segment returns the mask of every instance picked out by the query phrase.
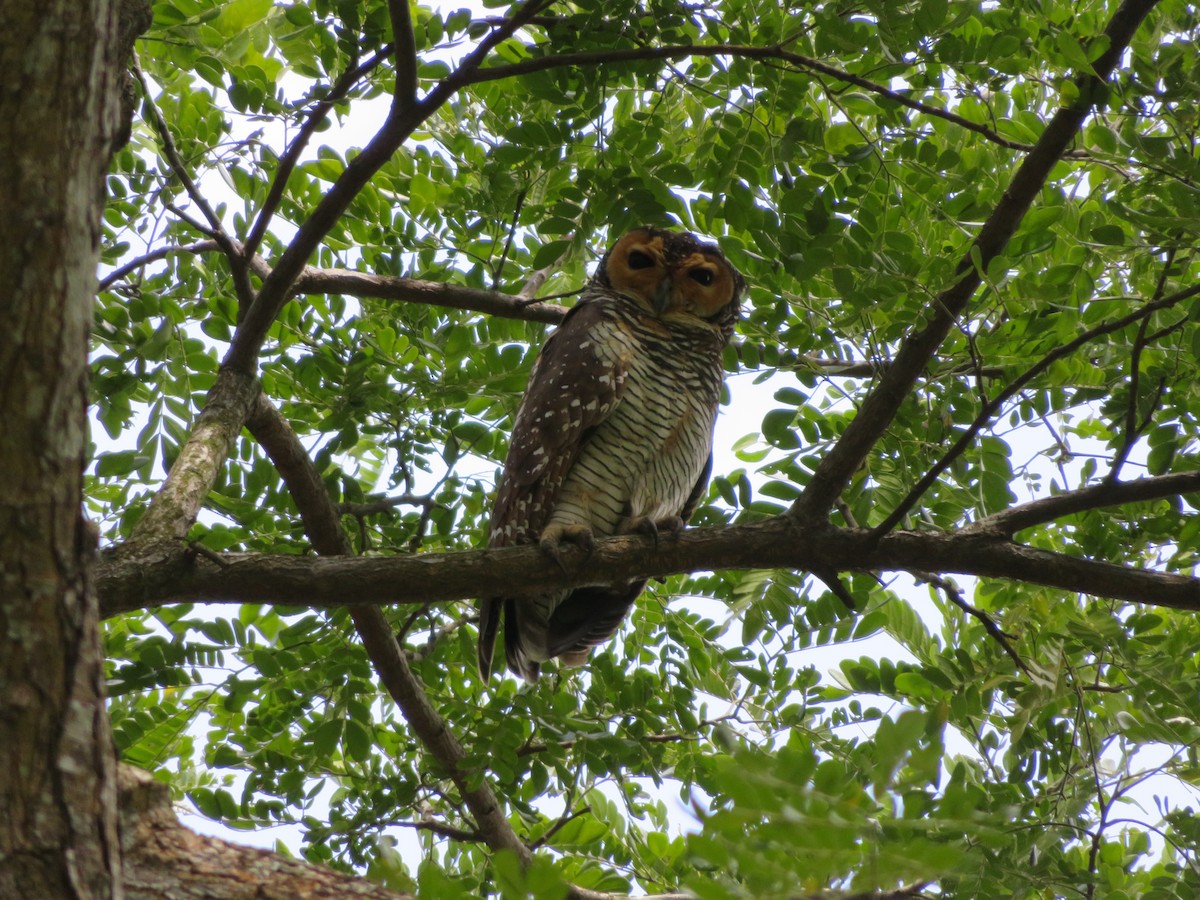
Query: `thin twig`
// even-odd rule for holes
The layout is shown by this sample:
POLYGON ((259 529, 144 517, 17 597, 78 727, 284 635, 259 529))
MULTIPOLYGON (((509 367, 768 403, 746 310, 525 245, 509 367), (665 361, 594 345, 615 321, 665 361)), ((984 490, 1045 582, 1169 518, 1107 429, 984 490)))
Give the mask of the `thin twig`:
MULTIPOLYGON (((1151 317, 1141 319, 1134 342, 1130 358, 1130 375, 1128 389, 1129 394, 1126 411, 1123 441, 1114 458, 1106 477, 1108 481, 1117 482, 1120 476, 1120 471, 1137 441, 1149 422, 1149 413, 1145 423, 1139 427, 1137 417, 1140 380, 1140 363, 1142 351, 1149 342, 1147 335, 1151 317)), ((1157 301, 1162 297, 1170 270, 1176 254, 1176 248, 1172 247, 1168 250, 1158 278, 1152 300, 1157 301)), ((1151 415, 1157 405, 1156 401, 1150 408, 1151 415)), ((1161 396, 1161 385, 1158 394, 1161 396)))
POLYGON ((564 813, 547 831, 529 845, 531 850, 536 851, 546 844, 556 834, 567 824, 577 818, 591 813, 591 806, 586 805, 579 810, 568 814, 564 813))
POLYGON ((209 226, 209 234, 218 244, 228 259, 240 307, 245 311, 254 300, 254 292, 249 280, 244 262, 236 253, 233 242, 225 230, 219 217, 198 188, 180 157, 169 128, 150 92, 149 85, 135 54, 132 71, 142 87, 144 103, 157 132, 170 169, 183 186, 188 196, 201 211, 209 226))
POLYGON ((513 213, 504 246, 498 263, 492 267, 492 290, 496 290, 501 280, 503 269, 506 263, 519 224, 520 214, 527 196, 528 188, 524 188, 518 192, 513 213))
POLYGON ((1004 632, 986 611, 982 610, 966 601, 960 588, 950 579, 928 572, 913 572, 914 577, 931 585, 942 592, 950 602, 979 621, 987 632, 1000 646, 1019 669, 1027 675, 1031 674, 1029 669, 1010 643, 1011 636, 1004 632))
POLYGON ((196 254, 218 250, 220 246, 216 240, 206 240, 187 245, 161 247, 129 261, 115 270, 99 282, 97 290, 101 292, 109 290, 112 286, 134 272, 148 265, 161 260, 175 253, 191 253, 196 254))

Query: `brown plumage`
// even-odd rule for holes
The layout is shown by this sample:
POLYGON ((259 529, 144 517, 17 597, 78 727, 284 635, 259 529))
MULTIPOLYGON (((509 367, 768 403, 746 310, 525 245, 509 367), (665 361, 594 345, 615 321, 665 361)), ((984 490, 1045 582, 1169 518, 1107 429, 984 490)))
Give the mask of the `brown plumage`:
MULTIPOLYGON (((691 234, 646 227, 623 236, 608 252, 576 304, 540 351, 517 415, 491 519, 490 547, 537 542, 553 558, 564 541, 589 546, 593 538, 633 532, 679 531, 703 496, 711 467, 711 443, 722 380, 721 354, 733 331, 745 282, 714 244, 703 243, 691 234)), ((582 665, 591 649, 612 636, 645 583, 639 581, 512 598, 482 600, 478 650, 480 671, 487 680, 502 609, 505 621, 505 649, 509 669, 533 683, 542 662, 560 656, 566 665, 582 665)))

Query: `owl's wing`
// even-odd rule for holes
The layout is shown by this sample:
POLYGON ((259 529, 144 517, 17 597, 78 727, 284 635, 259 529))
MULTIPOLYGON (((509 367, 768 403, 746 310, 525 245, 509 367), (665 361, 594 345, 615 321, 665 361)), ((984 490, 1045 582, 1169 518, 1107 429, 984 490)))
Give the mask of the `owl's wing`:
MULTIPOLYGON (((602 353, 600 345, 615 346, 606 339, 608 330, 622 327, 620 321, 607 317, 602 303, 583 301, 572 309, 541 350, 517 415, 491 519, 489 547, 536 542, 555 506, 561 486, 587 440, 589 433, 613 413, 622 398, 632 356, 602 353)), ((485 680, 490 669, 503 600, 487 599, 480 603, 479 666, 485 680)))
POLYGON ((572 309, 539 353, 515 421, 510 445, 491 518, 489 545, 494 547, 536 541, 556 503, 559 490, 592 430, 610 416, 622 398, 631 358, 600 353, 607 331, 620 323, 606 317, 601 303, 585 302, 572 309))

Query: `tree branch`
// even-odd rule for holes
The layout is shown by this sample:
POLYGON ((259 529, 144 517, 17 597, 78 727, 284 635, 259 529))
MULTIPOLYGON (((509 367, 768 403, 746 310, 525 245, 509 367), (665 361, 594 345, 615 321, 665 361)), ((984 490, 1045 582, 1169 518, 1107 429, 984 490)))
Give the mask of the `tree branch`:
POLYGON ((566 314, 568 308, 541 302, 533 303, 501 292, 484 290, 445 283, 376 275, 349 270, 306 267, 298 278, 295 287, 295 293, 323 293, 393 300, 487 313, 494 316, 555 324, 566 314))
POLYGON ((310 900, 411 900, 411 895, 399 893, 364 879, 258 848, 248 847, 197 834, 181 824, 173 811, 169 787, 143 771, 124 765, 118 768, 124 896, 148 900, 178 900, 182 897, 275 898, 288 896, 310 900))
POLYGON ((260 390, 255 379, 223 366, 206 398, 205 407, 184 444, 166 481, 153 498, 148 509, 132 532, 130 544, 182 539, 193 524, 220 469, 225 463, 260 390))
POLYGON ((982 519, 966 527, 961 533, 985 533, 1010 538, 1018 531, 1084 511, 1112 506, 1170 498, 1200 491, 1200 472, 1187 472, 1120 482, 1104 481, 1091 487, 1026 503, 982 519))
POLYGON ((296 136, 280 159, 274 180, 242 249, 243 256, 248 257, 255 253, 283 197, 290 176, 298 162, 300 155, 317 129, 335 105, 347 96, 352 88, 363 78, 391 56, 392 48, 390 44, 383 47, 362 64, 347 71, 332 87, 327 95, 313 107, 296 136))
MULTIPOLYGON (((544 302, 530 302, 523 294, 515 296, 498 291, 466 287, 459 285, 393 276, 382 276, 353 270, 306 267, 296 282, 295 293, 319 293, 391 300, 479 312, 498 317, 555 324, 561 321, 570 307, 544 302)), ((891 361, 849 360, 794 353, 780 349, 779 366, 811 367, 831 376, 861 378, 881 377, 891 368, 891 361)), ((969 373, 991 378, 1002 376, 1005 370, 999 366, 985 366, 978 370, 970 364, 961 364, 938 375, 969 373)), ((747 342, 734 345, 740 351, 741 347, 763 346, 747 342)))
POLYGON ((351 559, 316 559, 290 555, 224 554, 225 566, 179 553, 136 556, 109 550, 99 567, 98 586, 104 615, 180 602, 276 603, 327 608, 362 605, 440 602, 503 594, 534 593, 673 574, 730 569, 784 569, 832 571, 894 570, 917 573, 940 572, 1031 583, 1102 597, 1187 610, 1200 610, 1200 579, 1147 569, 1135 569, 1019 545, 996 533, 973 529, 954 533, 896 531, 879 538, 867 529, 843 528, 782 516, 755 523, 693 530, 657 543, 645 536, 621 536, 598 541, 592 554, 571 546, 563 550, 564 571, 533 546, 351 559))
POLYGON ((361 189, 423 121, 428 118, 468 82, 467 76, 481 65, 495 46, 512 35, 549 0, 526 0, 508 20, 485 37, 463 60, 457 69, 440 82, 419 101, 409 104, 394 102, 382 126, 357 156, 352 159, 309 217, 304 221, 262 285, 257 299, 237 330, 224 360, 225 365, 247 372, 254 371, 257 356, 269 329, 282 307, 292 295, 295 282, 319 244, 361 189))
POLYGON ((336 505, 337 514, 359 517, 367 516, 391 511, 398 506, 417 506, 427 509, 438 507, 437 502, 430 495, 418 495, 407 492, 396 496, 386 496, 373 501, 357 503, 344 502, 336 505))
POLYGON ((484 838, 478 832, 458 828, 427 818, 415 821, 395 820, 384 822, 379 824, 386 826, 407 828, 419 831, 427 831, 438 836, 469 843, 483 842, 484 838))
POLYGON ((1013 662, 1018 669, 1029 675, 1029 669, 1010 643, 1010 636, 1002 630, 989 613, 969 603, 964 597, 961 589, 951 580, 932 573, 922 573, 919 578, 942 592, 951 603, 977 620, 992 639, 996 641, 1013 662))
POLYGON ((841 437, 822 460, 801 497, 793 504, 792 515, 823 519, 880 436, 887 430, 900 406, 977 289, 990 262, 1002 252, 1055 165, 1094 106, 1107 94, 1105 82, 1143 19, 1155 4, 1153 0, 1124 0, 1105 30, 1110 42, 1108 50, 1094 63, 1093 72, 1076 75, 1079 97, 1074 104, 1057 112, 1030 153, 1025 157, 1001 199, 980 230, 966 256, 959 262, 959 280, 936 297, 924 327, 905 338, 887 373, 867 397, 841 437))
MULTIPOLYGON (((674 60, 695 57, 729 56, 765 61, 782 61, 804 70, 824 75, 886 98, 909 109, 950 122, 1003 147, 1023 152, 1032 152, 1034 146, 1007 138, 992 129, 941 108, 913 99, 904 93, 810 57, 786 50, 780 46, 766 47, 732 44, 700 44, 639 47, 556 54, 505 65, 477 69, 468 76, 467 83, 479 83, 532 74, 560 68, 576 68, 641 61, 674 60)), ((1090 158, 1086 150, 1063 154, 1076 158, 1090 158)))
POLYGON ((112 286, 134 272, 154 262, 159 261, 175 253, 191 253, 195 254, 220 250, 220 244, 215 240, 205 240, 188 245, 178 246, 164 246, 136 258, 119 267, 99 282, 97 289, 97 293, 109 290, 112 286))
POLYGON ((418 79, 418 63, 412 19, 408 0, 388 0, 387 4, 395 48, 395 64, 396 68, 392 104, 393 110, 398 113, 413 106, 417 102, 418 79))
MULTIPOLYGON (((530 861, 529 850, 513 830, 489 784, 464 768, 465 751, 429 700, 419 680, 412 671, 389 623, 378 607, 352 603, 346 606, 383 685, 401 710, 413 732, 455 784, 475 819, 478 831, 493 850, 506 849, 514 851, 525 865, 530 861)), ((261 393, 247 425, 276 465, 300 511, 308 535, 316 550, 331 562, 356 562, 347 558, 352 549, 339 520, 338 513, 312 461, 288 423, 261 393)))
POLYGON ((974 441, 975 437, 1002 408, 1004 404, 1056 361, 1070 355, 1093 339, 1122 329, 1140 320, 1144 322, 1155 312, 1175 305, 1200 294, 1200 284, 1146 304, 1139 309, 1115 320, 1096 326, 1047 354, 1003 390, 984 407, 961 436, 925 474, 887 517, 875 529, 876 533, 883 534, 897 526, 906 514, 937 479, 974 441))
POLYGON ((159 135, 170 169, 183 186, 188 195, 201 211, 210 227, 210 232, 228 259, 239 303, 243 309, 248 308, 255 296, 247 276, 245 265, 235 251, 233 242, 225 230, 219 217, 195 183, 179 155, 169 128, 151 95, 148 83, 135 56, 133 71, 143 90, 144 103, 159 135))

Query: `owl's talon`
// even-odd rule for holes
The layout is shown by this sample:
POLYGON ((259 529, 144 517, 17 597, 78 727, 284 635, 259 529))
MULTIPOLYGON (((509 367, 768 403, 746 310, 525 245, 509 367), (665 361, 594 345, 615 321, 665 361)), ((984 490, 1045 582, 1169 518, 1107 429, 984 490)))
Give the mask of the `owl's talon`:
POLYGON ((647 535, 653 538, 655 549, 659 547, 660 537, 664 534, 675 539, 684 530, 685 522, 679 515, 663 517, 657 521, 648 517, 640 517, 629 520, 621 530, 622 533, 634 533, 647 535))
POLYGON ((564 543, 573 543, 590 556, 594 550, 595 545, 594 536, 590 527, 586 525, 575 524, 571 525, 553 525, 546 528, 542 533, 539 540, 539 548, 541 552, 555 562, 564 573, 568 571, 561 557, 561 548, 564 543))

